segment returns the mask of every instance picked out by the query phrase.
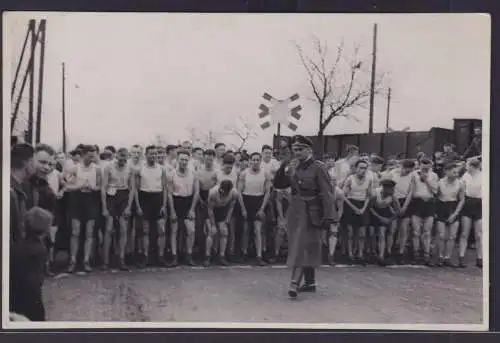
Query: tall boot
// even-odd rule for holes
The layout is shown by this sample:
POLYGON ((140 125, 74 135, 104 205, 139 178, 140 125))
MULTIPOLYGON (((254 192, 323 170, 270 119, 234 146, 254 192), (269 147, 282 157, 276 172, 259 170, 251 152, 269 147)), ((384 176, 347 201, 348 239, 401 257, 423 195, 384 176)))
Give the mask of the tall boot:
POLYGON ((303 285, 299 287, 299 292, 314 292, 316 291, 315 272, 315 268, 311 267, 303 267, 304 279, 304 283, 303 285))

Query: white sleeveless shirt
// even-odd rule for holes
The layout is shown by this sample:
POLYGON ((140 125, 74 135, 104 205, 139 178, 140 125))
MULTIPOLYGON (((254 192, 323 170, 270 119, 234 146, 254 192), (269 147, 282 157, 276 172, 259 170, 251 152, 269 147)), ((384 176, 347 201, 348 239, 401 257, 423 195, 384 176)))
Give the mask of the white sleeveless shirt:
POLYGON ((445 202, 457 201, 461 183, 460 179, 458 179, 454 180, 451 184, 445 179, 447 178, 441 178, 443 179, 439 180, 438 187, 439 200, 445 202))
MULTIPOLYGON (((413 198, 425 199, 426 200, 431 199, 434 195, 425 181, 422 181, 418 172, 419 171, 414 172, 415 187, 413 195, 413 198)), ((437 186, 439 179, 436 173, 429 171, 427 177, 429 183, 435 187, 437 186)))
POLYGON ((349 199, 361 201, 365 201, 367 197, 367 192, 372 182, 372 181, 366 174, 363 180, 359 180, 355 175, 348 176, 348 180, 350 180, 350 188, 348 192, 345 196, 349 199))
POLYGON ((171 179, 172 177, 173 191, 173 195, 181 197, 189 197, 193 195, 194 191, 195 173, 193 169, 187 168, 185 175, 181 175, 179 171, 175 170, 172 174, 171 179))
POLYGON ((217 181, 219 185, 221 181, 225 180, 229 180, 233 183, 233 187, 236 187, 238 179, 238 174, 236 168, 233 168, 231 172, 232 173, 227 174, 222 170, 217 170, 217 181))
POLYGON ((150 167, 145 163, 141 168, 139 173, 140 177, 140 191, 147 192, 151 192, 155 193, 163 191, 162 184, 162 178, 163 168, 156 163, 154 167, 150 167))
POLYGON ((84 166, 83 163, 81 163, 77 165, 76 176, 76 181, 77 185, 88 185, 88 187, 92 188, 96 188, 97 186, 97 167, 95 163, 92 163, 87 167, 84 166))
POLYGON ((243 195, 254 196, 263 196, 265 193, 265 188, 266 182, 269 177, 265 170, 261 169, 259 172, 255 173, 250 169, 246 169, 243 173, 242 177, 244 178, 244 186, 243 195))
POLYGON ((402 199, 406 198, 409 192, 410 187, 413 174, 410 172, 408 175, 404 176, 401 175, 401 171, 399 169, 395 169, 395 170, 391 172, 391 179, 396 182, 394 195, 395 194, 396 199, 402 199))
POLYGON ((478 173, 474 175, 474 176, 469 173, 465 173, 462 178, 462 183, 464 184, 465 188, 465 194, 467 197, 476 198, 482 198, 482 174, 483 173, 479 172, 478 173))
POLYGON ((116 190, 127 190, 129 187, 129 183, 128 183, 131 171, 131 166, 127 163, 120 171, 118 168, 116 162, 112 162, 107 168, 108 172, 108 180, 107 191, 109 195, 114 195, 116 190))

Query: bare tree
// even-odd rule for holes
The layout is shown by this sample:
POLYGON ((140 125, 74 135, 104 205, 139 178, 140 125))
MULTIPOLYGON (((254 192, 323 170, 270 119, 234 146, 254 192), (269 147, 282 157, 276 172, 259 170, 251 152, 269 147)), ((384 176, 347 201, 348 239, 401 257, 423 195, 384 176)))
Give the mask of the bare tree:
MULTIPOLYGON (((352 110, 358 107, 365 107, 369 104, 370 90, 369 76, 371 72, 368 61, 360 56, 360 44, 354 44, 354 48, 351 54, 346 51, 343 39, 338 45, 333 60, 329 58, 328 44, 314 37, 314 50, 310 55, 306 55, 301 45, 295 44, 301 62, 304 67, 313 96, 312 100, 319 105, 319 114, 318 137, 320 142, 321 156, 323 155, 325 130, 334 118, 343 117, 358 120, 351 114, 352 110)), ((375 94, 381 92, 382 75, 376 79, 375 94)))
POLYGON ((249 117, 241 115, 236 119, 235 123, 228 125, 224 125, 225 134, 232 136, 238 139, 238 144, 235 145, 235 150, 241 151, 249 141, 254 139, 257 137, 256 126, 250 122, 249 117))

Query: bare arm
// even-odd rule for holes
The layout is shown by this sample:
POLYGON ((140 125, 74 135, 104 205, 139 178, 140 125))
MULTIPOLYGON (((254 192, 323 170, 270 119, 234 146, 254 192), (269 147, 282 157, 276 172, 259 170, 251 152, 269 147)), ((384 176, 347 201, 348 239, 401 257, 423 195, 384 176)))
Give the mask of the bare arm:
POLYGON ((216 226, 215 220, 214 209, 214 205, 215 207, 214 201, 210 193, 207 202, 207 207, 209 220, 212 226, 216 226))
POLYGON ((366 198, 363 206, 361 210, 364 212, 368 207, 371 201, 371 198, 373 193, 372 189, 372 185, 373 181, 370 181, 369 185, 366 191, 366 198))
POLYGON ((132 172, 134 171, 130 171, 128 180, 129 190, 129 194, 128 198, 127 207, 130 209, 132 207, 132 203, 133 203, 136 191, 135 186, 135 174, 132 172))
POLYGON ((194 212, 199 196, 199 183, 195 175, 193 195, 193 198, 190 210, 192 212, 194 212))
POLYGON ((109 166, 106 166, 103 171, 102 175, 101 190, 101 199, 103 212, 107 212, 108 211, 106 197, 107 199, 107 189, 109 182, 109 173, 110 169, 109 166))
POLYGON ((173 179, 170 175, 168 178, 167 176, 167 196, 169 209, 171 214, 175 214, 175 211, 173 198, 174 184, 173 179))
POLYGON ((464 187, 462 183, 460 183, 460 186, 458 196, 458 204, 453 214, 454 217, 457 217, 460 213, 464 205, 465 201, 465 191, 464 187))
POLYGON ((405 211, 408 207, 411 200, 412 199, 415 187, 415 182, 414 180, 415 176, 413 173, 409 188, 408 193, 405 199, 404 206, 403 204, 403 208, 405 211))
POLYGON ((136 205, 138 209, 142 209, 141 208, 139 200, 139 196, 138 196, 141 184, 140 170, 139 170, 134 173, 135 183, 134 181, 135 187, 134 197, 135 199, 136 205))
POLYGON ((168 196, 168 188, 167 183, 168 185, 166 169, 162 169, 162 180, 161 178, 162 184, 162 208, 166 210, 167 206, 168 196))
POLYGON ((270 197, 271 187, 272 181, 272 177, 269 175, 270 176, 266 177, 265 186, 265 192, 263 200, 261 207, 259 211, 263 213, 269 201, 270 197))

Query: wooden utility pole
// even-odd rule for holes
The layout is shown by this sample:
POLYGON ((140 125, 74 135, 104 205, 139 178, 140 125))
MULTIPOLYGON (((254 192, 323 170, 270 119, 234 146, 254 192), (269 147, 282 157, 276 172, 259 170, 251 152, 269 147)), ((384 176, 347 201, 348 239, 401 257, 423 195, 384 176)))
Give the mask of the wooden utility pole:
POLYGON ((388 90, 387 101, 387 105, 386 120, 385 131, 388 132, 389 130, 390 112, 391 94, 391 87, 389 87, 388 90))
POLYGON ((39 26, 40 42, 40 56, 38 80, 38 86, 37 107, 36 130, 36 135, 35 142, 38 144, 41 140, 42 111, 43 89, 44 65, 45 42, 46 34, 46 20, 42 19, 39 26))
POLYGON ((65 154, 66 152, 67 147, 66 144, 66 125, 65 104, 65 64, 63 61, 62 66, 62 149, 65 154))
POLYGON ((37 35, 35 31, 36 21, 32 19, 29 23, 29 28, 31 37, 31 41, 30 58, 28 67, 29 79, 29 103, 28 122, 28 126, 26 134, 26 142, 32 145, 33 141, 33 132, 34 110, 34 59, 35 51, 36 47, 37 35))
POLYGON ((372 60, 371 81, 370 96, 369 119, 369 133, 373 133, 373 127, 374 105, 375 86, 376 66, 377 43, 377 23, 374 24, 373 33, 373 45, 372 60))

